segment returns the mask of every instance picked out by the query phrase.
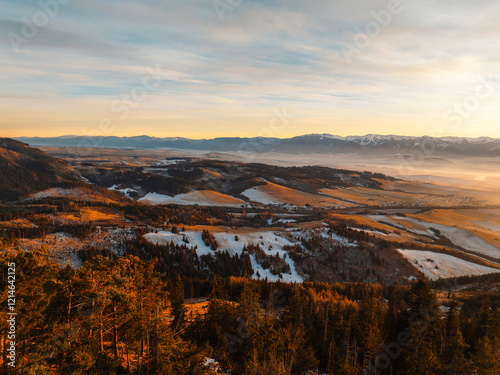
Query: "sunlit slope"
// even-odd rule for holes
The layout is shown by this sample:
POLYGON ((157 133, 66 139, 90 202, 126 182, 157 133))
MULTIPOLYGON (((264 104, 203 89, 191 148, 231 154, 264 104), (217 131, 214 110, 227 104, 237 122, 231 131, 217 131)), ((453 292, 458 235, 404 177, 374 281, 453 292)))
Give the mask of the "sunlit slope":
POLYGON ((214 191, 208 190, 203 190, 199 191, 194 191, 187 193, 174 196, 169 196, 156 193, 149 193, 139 200, 144 203, 157 204, 169 204, 192 205, 196 204, 206 206, 238 206, 246 203, 244 201, 234 197, 214 191))
POLYGON ((355 205, 391 207, 392 206, 416 206, 420 207, 427 206, 451 207, 465 205, 480 205, 491 204, 491 200, 489 195, 482 191, 474 191, 467 189, 462 189, 425 183, 405 181, 394 181, 376 180, 381 183, 381 187, 377 189, 356 186, 348 187, 340 187, 336 189, 327 188, 319 190, 325 195, 351 203, 355 205))
POLYGON ((458 245, 475 252, 497 258, 500 258, 500 209, 484 209, 456 209, 450 210, 438 209, 427 211, 426 212, 408 216, 414 218, 429 227, 433 225, 452 241, 458 245))
POLYGON ((258 202, 264 204, 282 204, 298 206, 307 206, 305 205, 324 207, 351 207, 355 205, 348 202, 317 194, 308 193, 282 186, 278 184, 268 182, 264 185, 260 185, 244 191, 240 194, 246 197, 251 201, 258 202))

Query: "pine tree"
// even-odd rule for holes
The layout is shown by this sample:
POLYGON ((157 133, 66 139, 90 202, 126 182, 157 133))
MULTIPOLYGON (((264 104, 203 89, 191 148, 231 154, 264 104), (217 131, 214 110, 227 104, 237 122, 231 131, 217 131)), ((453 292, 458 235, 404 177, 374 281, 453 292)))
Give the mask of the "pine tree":
POLYGON ((454 374, 466 374, 470 373, 469 364, 464 353, 468 346, 465 342, 462 333, 459 320, 459 312, 458 305, 454 299, 452 302, 446 315, 445 340, 444 349, 442 359, 444 370, 445 373, 454 374))
POLYGON ((184 302, 184 284, 182 280, 179 276, 175 282, 173 288, 172 292, 170 294, 170 299, 173 318, 174 316, 173 325, 174 329, 180 328, 181 326, 185 324, 186 320, 186 313, 187 311, 184 302))
POLYGON ((374 354, 378 354, 383 341, 382 336, 382 329, 381 324, 383 317, 383 311, 378 305, 377 301, 372 297, 367 297, 361 301, 356 327, 357 329, 356 335, 359 346, 367 353, 374 354))
POLYGON ((429 375, 436 374, 441 365, 439 355, 441 314, 434 294, 428 285, 423 281, 419 281, 413 285, 405 298, 408 308, 402 315, 407 319, 409 325, 407 329, 411 342, 409 346, 403 347, 401 353, 401 361, 396 361, 402 374, 406 374, 410 375, 415 374, 429 375))
POLYGON ((499 373, 500 365, 500 337, 495 337, 491 340, 487 335, 485 337, 479 340, 476 347, 476 353, 472 357, 476 370, 478 375, 496 375, 499 373))

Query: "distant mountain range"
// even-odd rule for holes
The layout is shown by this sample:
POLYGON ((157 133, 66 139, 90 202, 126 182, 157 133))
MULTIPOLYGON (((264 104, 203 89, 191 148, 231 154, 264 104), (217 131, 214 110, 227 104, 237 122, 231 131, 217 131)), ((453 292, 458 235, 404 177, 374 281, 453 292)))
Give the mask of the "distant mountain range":
POLYGON ((404 155, 419 151, 429 156, 459 155, 464 156, 500 156, 500 139, 486 137, 476 138, 447 137, 435 138, 426 136, 420 137, 389 135, 380 135, 350 136, 344 137, 327 134, 310 134, 286 139, 257 137, 251 138, 228 137, 198 140, 185 138, 159 138, 147 136, 121 137, 109 136, 105 137, 67 136, 44 138, 38 137, 21 137, 16 139, 37 147, 69 147, 74 148, 81 147, 127 149, 169 149, 232 152, 238 151, 263 153, 268 152, 291 154, 371 154, 404 155))

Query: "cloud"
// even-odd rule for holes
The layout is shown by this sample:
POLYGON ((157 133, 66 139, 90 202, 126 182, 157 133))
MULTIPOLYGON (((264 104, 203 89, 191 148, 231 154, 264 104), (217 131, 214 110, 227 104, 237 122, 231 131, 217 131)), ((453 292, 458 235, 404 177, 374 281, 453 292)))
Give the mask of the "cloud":
MULTIPOLYGON (((87 111, 105 112, 115 98, 139 85, 149 67, 160 66, 167 78, 137 110, 134 119, 137 123, 152 118, 170 118, 169 127, 176 122, 172 112, 183 111, 182 122, 191 114, 191 123, 202 123, 209 110, 212 125, 218 116, 223 124, 230 118, 235 122, 245 121, 249 135, 257 133, 262 125, 255 117, 264 118, 273 107, 287 105, 295 108, 301 118, 311 120, 310 128, 318 132, 329 132, 328 123, 373 122, 371 133, 398 132, 394 129, 407 121, 422 123, 411 131, 423 133, 440 124, 441 115, 455 101, 470 93, 481 76, 498 73, 500 53, 495 47, 500 29, 495 19, 500 7, 498 2, 491 0, 473 3, 465 0, 421 1, 400 0, 402 11, 391 16, 387 26, 381 26, 378 35, 367 35, 369 43, 346 60, 341 45, 355 45, 355 40, 379 14, 387 11, 389 0, 334 1, 318 0, 243 0, 226 12, 222 21, 211 1, 187 0, 183 1, 137 0, 114 1, 104 0, 70 1, 16 54, 8 38, 9 33, 21 34, 25 19, 30 20, 40 9, 37 2, 4 1, 5 9, 0 25, 0 57, 2 61, 0 96, 24 98, 17 108, 37 108, 49 118, 65 117, 70 133, 78 133, 84 121, 70 115, 85 106, 87 111), (57 101, 68 103, 68 111, 61 112, 57 101), (41 104, 37 97, 46 98, 53 105, 41 104), (380 118, 392 118, 392 122, 384 125, 380 118)), ((479 129, 495 129, 496 119, 491 115, 477 116, 479 129)), ((166 133, 157 120, 151 131, 166 133)), ((0 119, 0 130, 12 126, 0 119)), ((179 127, 172 127, 170 135, 178 135, 179 127)))
POLYGON ((121 48, 117 44, 107 42, 103 39, 83 34, 61 30, 53 29, 49 27, 36 28, 37 32, 33 37, 25 36, 23 29, 27 23, 18 21, 6 20, 0 20, 0 29, 2 37, 0 41, 5 47, 13 47, 11 38, 18 38, 25 41, 19 42, 19 48, 20 52, 32 50, 68 50, 74 53, 79 53, 93 55, 102 57, 123 58, 129 57, 133 54, 135 47, 121 48))

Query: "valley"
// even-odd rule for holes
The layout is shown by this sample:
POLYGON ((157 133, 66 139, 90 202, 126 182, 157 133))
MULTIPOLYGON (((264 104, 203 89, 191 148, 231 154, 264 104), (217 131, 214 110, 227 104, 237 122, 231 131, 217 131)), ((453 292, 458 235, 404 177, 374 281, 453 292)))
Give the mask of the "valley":
POLYGON ((48 246, 60 264, 82 264, 79 256, 89 249, 104 248, 114 241, 118 244, 112 248, 117 255, 125 252, 126 238, 137 241, 136 228, 142 228, 141 238, 155 245, 172 244, 194 250, 198 257, 213 256, 219 251, 238 258, 247 252, 251 263, 247 276, 279 281, 326 281, 403 282, 419 277, 444 278, 500 272, 500 209, 492 191, 392 177, 379 172, 359 171, 316 166, 271 165, 213 158, 211 154, 191 154, 180 151, 81 149, 78 153, 68 154, 69 149, 47 148, 48 153, 59 158, 79 177, 72 187, 55 187, 31 193, 17 203, 7 205, 20 219, 0 221, 0 227, 4 232, 12 228, 34 228, 51 223, 47 234, 29 239, 17 238, 8 247, 27 249, 48 246), (57 229, 66 225, 91 225, 88 235, 78 238, 57 229), (218 244, 215 250, 204 245, 201 236, 204 229, 212 234, 218 244), (128 205, 142 211, 148 206, 155 217, 126 215, 128 205), (172 226, 183 224, 183 232, 172 233, 172 226), (52 211, 50 214, 36 214, 30 210, 52 211), (258 248, 253 253, 248 252, 247 246, 258 248), (278 272, 278 265, 282 265, 287 272, 278 272))
MULTIPOLYGON (((396 325, 408 326, 407 305, 419 311, 435 306, 437 318, 428 322, 444 336, 448 327, 439 323, 460 317, 465 337, 481 351, 481 337, 476 332, 484 326, 495 327, 499 309, 484 319, 484 311, 498 305, 500 286, 500 204, 493 184, 475 184, 470 180, 430 178, 386 174, 382 160, 371 170, 351 162, 348 168, 320 163, 309 165, 303 157, 270 162, 242 160, 241 155, 175 150, 133 150, 44 148, 44 152, 13 140, 3 139, 0 161, 4 166, 0 194, 0 261, 19 265, 22 313, 35 315, 41 305, 42 313, 35 321, 47 331, 41 337, 52 347, 59 347, 50 339, 59 332, 60 325, 78 338, 70 350, 62 349, 33 359, 45 368, 70 373, 75 366, 88 366, 93 369, 114 368, 127 374, 149 368, 145 361, 157 358, 157 350, 173 350, 165 363, 182 363, 192 374, 247 374, 246 366, 261 374, 266 365, 249 356, 261 340, 279 341, 284 348, 261 353, 279 366, 300 347, 308 355, 303 359, 294 356, 292 368, 315 375, 317 367, 334 374, 344 367, 348 374, 360 374, 375 368, 384 352, 379 350, 396 325), (365 332, 373 332, 374 345, 364 340, 365 332), (90 352, 85 343, 87 331, 93 346, 90 352), (91 359, 75 364, 73 360, 87 356, 91 359), (354 343, 346 345, 346 337, 353 337, 354 343), (62 364, 55 363, 55 357, 64 359, 62 364)), ((39 335, 38 327, 27 327, 28 335, 39 335)), ((36 347, 41 339, 35 338, 33 344, 23 343, 24 347, 36 347)), ((396 359, 393 366, 407 366, 396 359)), ((441 354, 443 364, 448 360, 445 352, 441 354)))

